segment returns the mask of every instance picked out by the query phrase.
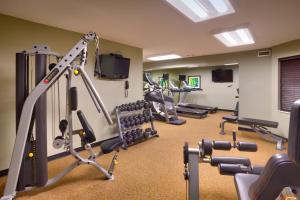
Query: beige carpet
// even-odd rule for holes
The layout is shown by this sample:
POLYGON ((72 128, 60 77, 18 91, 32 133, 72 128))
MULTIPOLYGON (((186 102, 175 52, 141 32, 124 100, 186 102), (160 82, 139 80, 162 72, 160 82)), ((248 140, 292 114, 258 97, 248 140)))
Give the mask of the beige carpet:
MULTIPOLYGON (((180 126, 170 125, 156 121, 155 125, 160 135, 160 138, 155 138, 130 148, 126 151, 122 150, 119 154, 119 163, 116 167, 115 174, 115 180, 111 181, 104 180, 102 175, 92 166, 80 166, 65 177, 57 184, 49 188, 18 194, 17 199, 43 200, 54 199, 52 200, 81 199, 96 200, 100 199, 107 200, 162 200, 166 199, 179 200, 184 200, 186 195, 185 184, 183 177, 183 163, 182 148, 185 141, 189 142, 191 146, 196 147, 199 140, 205 138, 220 140, 232 140, 231 130, 237 129, 237 125, 226 125, 227 136, 218 135, 220 118, 228 113, 220 112, 203 119, 195 119, 187 118, 187 124, 180 126)), ((200 164, 200 183, 201 199, 237 199, 232 176, 220 176, 217 169, 206 164, 200 164)), ((238 139, 241 141, 250 141, 257 142, 259 149, 258 153, 243 153, 233 150, 231 152, 215 151, 215 155, 224 155, 243 156, 250 157, 254 164, 264 164, 269 157, 277 152, 274 144, 265 141, 254 133, 238 132, 238 139)), ((52 176, 64 169, 63 168, 75 160, 70 156, 49 162, 49 175, 52 176)), ((113 154, 98 158, 98 161, 105 166, 108 166, 113 154)), ((1 194, 3 191, 5 178, 0 178, 0 184, 1 194)))

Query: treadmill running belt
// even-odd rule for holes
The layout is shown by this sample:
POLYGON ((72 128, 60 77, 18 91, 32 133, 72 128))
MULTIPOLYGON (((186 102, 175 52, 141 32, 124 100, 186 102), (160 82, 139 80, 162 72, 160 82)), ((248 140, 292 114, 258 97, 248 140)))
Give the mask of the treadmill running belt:
POLYGON ((198 115, 207 115, 208 111, 206 110, 201 110, 188 108, 182 107, 177 107, 176 110, 178 113, 184 113, 198 115))
POLYGON ((213 113, 217 112, 218 108, 216 107, 207 106, 195 104, 185 103, 179 103, 178 106, 181 107, 196 109, 200 109, 210 111, 208 112, 213 113))

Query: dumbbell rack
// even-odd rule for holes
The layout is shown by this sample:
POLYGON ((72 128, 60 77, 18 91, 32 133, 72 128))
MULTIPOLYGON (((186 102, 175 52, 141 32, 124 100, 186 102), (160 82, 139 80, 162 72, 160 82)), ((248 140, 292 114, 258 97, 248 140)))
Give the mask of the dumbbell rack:
MULTIPOLYGON (((144 106, 141 108, 129 111, 120 110, 121 106, 116 106, 115 110, 117 126, 119 134, 123 141, 122 149, 126 149, 130 146, 132 146, 145 141, 152 138, 157 137, 159 137, 154 127, 154 122, 153 124, 154 119, 150 106, 146 107, 144 106), (137 116, 139 114, 143 114, 148 111, 150 119, 149 122, 145 122, 141 124, 135 125, 129 126, 131 127, 126 127, 122 126, 121 119, 122 118, 137 116), (146 131, 146 129, 150 130, 154 132, 154 134, 148 134, 147 137, 140 137, 138 140, 134 140, 133 142, 129 143, 127 142, 125 134, 129 132, 130 131, 139 129, 143 130, 141 125, 149 123, 150 123, 150 127, 145 129, 142 133, 144 135, 146 131)), ((133 104, 135 103, 128 103, 130 104, 126 104, 126 105, 133 104)), ((138 101, 141 102, 146 102, 144 101, 138 101)))

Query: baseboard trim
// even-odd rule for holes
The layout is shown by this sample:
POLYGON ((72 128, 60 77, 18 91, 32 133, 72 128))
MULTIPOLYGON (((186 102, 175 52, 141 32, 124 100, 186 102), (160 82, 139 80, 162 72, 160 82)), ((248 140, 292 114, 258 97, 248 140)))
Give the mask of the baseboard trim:
MULTIPOLYGON (((52 155, 48 157, 48 161, 52 161, 66 156, 70 155, 70 152, 62 152, 54 155, 52 155)), ((92 144, 92 147, 100 146, 101 143, 110 139, 116 138, 117 137, 114 137, 101 141, 96 142, 92 144)), ((8 175, 8 169, 5 169, 0 171, 0 177, 3 177, 8 175)), ((85 150, 84 147, 79 147, 74 149, 77 151, 78 152, 85 150)))
POLYGON ((0 177, 7 176, 8 172, 8 169, 3 169, 5 170, 1 170, 0 173, 0 177))

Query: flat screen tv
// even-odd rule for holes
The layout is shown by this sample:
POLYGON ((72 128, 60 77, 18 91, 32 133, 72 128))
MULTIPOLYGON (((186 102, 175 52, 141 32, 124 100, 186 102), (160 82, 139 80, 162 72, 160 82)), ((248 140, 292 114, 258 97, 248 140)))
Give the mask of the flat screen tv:
POLYGON ((179 81, 185 81, 186 79, 186 75, 179 75, 179 81))
POLYGON ((215 82, 233 82, 233 70, 231 69, 218 69, 216 70, 212 70, 212 81, 215 82))
POLYGON ((129 75, 130 59, 117 54, 110 54, 106 55, 100 55, 99 58, 99 66, 96 63, 95 68, 95 75, 97 75, 101 77, 101 78, 116 79, 124 79, 128 78, 129 75), (97 68, 99 68, 100 65, 100 69, 97 68))

